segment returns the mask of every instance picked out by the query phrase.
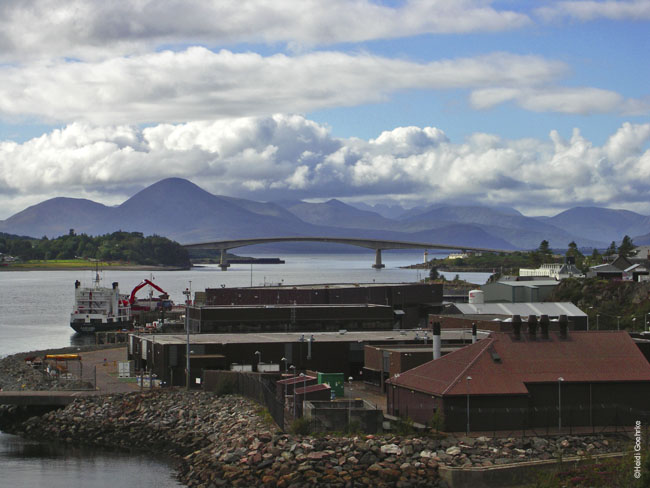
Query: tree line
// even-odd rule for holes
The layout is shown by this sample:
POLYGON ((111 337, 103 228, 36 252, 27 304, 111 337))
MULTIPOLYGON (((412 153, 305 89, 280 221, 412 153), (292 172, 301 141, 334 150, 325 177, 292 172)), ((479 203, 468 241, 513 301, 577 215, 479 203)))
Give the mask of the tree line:
POLYGON ((10 255, 23 261, 36 260, 66 260, 79 258, 106 261, 121 261, 141 265, 157 265, 181 267, 190 267, 189 253, 180 244, 163 237, 155 235, 145 237, 141 232, 126 232, 120 231, 100 236, 89 236, 85 234, 76 234, 72 229, 69 234, 52 239, 45 237, 37 239, 6 234, 0 234, 0 253, 10 255))
POLYGON ((616 255, 628 257, 636 247, 630 237, 625 235, 618 247, 614 241, 602 253, 595 247, 590 255, 585 256, 574 241, 570 242, 567 249, 563 254, 556 249, 551 249, 549 241, 543 240, 537 249, 529 251, 517 251, 510 253, 492 253, 470 254, 466 257, 453 259, 432 259, 427 263, 430 270, 430 279, 440 279, 438 268, 462 271, 466 269, 492 271, 498 275, 505 274, 517 274, 520 268, 538 268, 541 264, 561 263, 565 262, 565 256, 574 258, 576 267, 584 272, 588 271, 589 267, 603 263, 606 257, 616 255))
MULTIPOLYGON (((569 244, 565 256, 575 257, 575 265, 583 271, 587 271, 589 267, 603 263, 604 258, 615 255, 626 257, 630 256, 635 248, 632 238, 627 235, 622 238, 621 245, 617 246, 614 240, 602 254, 597 248, 593 249, 591 255, 585 256, 579 249, 576 243, 573 241, 569 244)), ((543 240, 537 250, 530 252, 533 258, 534 264, 538 265, 547 262, 553 262, 549 260, 553 257, 553 252, 550 250, 548 241, 543 240)))

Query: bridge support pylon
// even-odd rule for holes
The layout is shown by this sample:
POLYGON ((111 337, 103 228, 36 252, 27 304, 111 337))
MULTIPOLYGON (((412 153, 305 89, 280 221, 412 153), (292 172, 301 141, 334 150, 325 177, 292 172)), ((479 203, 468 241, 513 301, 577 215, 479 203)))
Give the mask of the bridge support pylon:
POLYGON ((227 260, 226 254, 227 250, 223 249, 221 251, 220 262, 219 267, 220 267, 222 271, 226 271, 227 269, 230 265, 227 260))
POLYGON ((381 269, 385 267, 385 266, 382 262, 381 253, 382 249, 376 249, 376 257, 375 262, 372 266, 372 268, 377 269, 381 269))

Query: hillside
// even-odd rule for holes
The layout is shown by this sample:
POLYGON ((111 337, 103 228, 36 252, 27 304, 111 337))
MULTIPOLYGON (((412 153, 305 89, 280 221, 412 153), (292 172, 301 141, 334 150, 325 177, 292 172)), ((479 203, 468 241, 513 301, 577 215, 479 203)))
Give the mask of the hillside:
POLYGON ((596 329, 597 325, 601 329, 616 329, 618 323, 621 329, 636 330, 642 329, 646 313, 650 313, 650 283, 643 283, 628 281, 613 281, 594 278, 590 279, 568 279, 562 280, 547 301, 568 301, 573 303, 589 315, 590 328, 596 329))
MULTIPOLYGON (((101 235, 118 231, 140 232, 146 235, 160 235, 181 243, 193 243, 227 239, 290 236, 317 236, 370 238, 498 249, 535 249, 543 239, 549 241, 552 248, 565 249, 572 240, 589 252, 592 247, 605 248, 615 239, 618 243, 624 235, 641 236, 635 243, 642 244, 643 235, 650 235, 650 218, 632 212, 593 208, 568 210, 554 217, 527 217, 511 208, 452 205, 417 207, 400 213, 398 207, 353 205, 334 199, 318 203, 298 201, 259 202, 238 198, 211 194, 190 181, 178 178, 168 178, 141 190, 116 207, 109 207, 89 200, 59 197, 32 206, 0 222, 0 232, 30 236, 35 238, 65 236, 72 228, 77 234, 101 235), (400 217, 391 218, 370 209, 375 208, 400 217), (597 232, 588 230, 597 225, 597 232)), ((356 252, 356 248, 331 244, 286 243, 255 247, 257 252, 356 252)))

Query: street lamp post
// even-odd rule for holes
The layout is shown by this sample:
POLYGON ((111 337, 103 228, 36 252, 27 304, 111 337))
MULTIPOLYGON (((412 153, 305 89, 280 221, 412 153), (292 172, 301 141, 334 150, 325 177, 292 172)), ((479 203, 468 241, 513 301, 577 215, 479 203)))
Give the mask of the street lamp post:
POLYGON ((467 424, 466 433, 469 434, 470 430, 470 382, 472 379, 471 375, 466 377, 467 383, 467 424))
POLYGON ((636 329, 636 322, 637 318, 635 317, 633 317, 632 320, 632 331, 635 331, 636 329))
POLYGON ((191 279, 189 282, 189 288, 182 293, 186 295, 185 317, 186 339, 186 389, 189 390, 190 388, 190 342, 189 319, 189 307, 191 303, 191 279))
MULTIPOLYGON (((294 419, 296 416, 296 387, 294 383, 294 419)), ((305 376, 305 374, 304 373, 300 373, 299 376, 300 377, 304 378, 305 376)), ((306 384, 306 379, 305 382, 306 384)))
MULTIPOLYGON (((287 371, 287 359, 284 357, 282 357, 280 362, 284 362, 285 379, 286 381, 287 371)), ((286 394, 287 386, 285 381, 284 386, 283 406, 283 410, 284 408, 286 400, 286 394)))
POLYGON ((561 414, 561 385, 564 380, 564 378, 559 376, 558 381, 558 429, 558 433, 560 432, 562 427, 561 414))
POLYGON ((348 401, 348 431, 350 431, 351 417, 352 396, 352 382, 353 378, 351 375, 348 379, 349 383, 349 391, 350 397, 348 401))
POLYGON ((259 373, 259 365, 262 363, 261 358, 261 352, 256 350, 254 354, 258 356, 257 370, 259 373))
POLYGON ((617 316, 617 330, 621 331, 620 330, 620 320, 621 316, 617 316))
POLYGON ((599 314, 596 314, 596 320, 597 330, 599 330, 599 314))
MULTIPOLYGON (((590 320, 589 311, 587 314, 587 331, 589 331, 589 318, 590 320)), ((587 308, 589 309, 587 310, 593 310, 593 306, 591 306, 587 308)))
MULTIPOLYGON (((295 420, 295 381, 293 384, 294 393, 294 397, 293 416, 295 420)), ((288 368, 292 370, 293 377, 295 378, 295 365, 292 365, 288 368)))

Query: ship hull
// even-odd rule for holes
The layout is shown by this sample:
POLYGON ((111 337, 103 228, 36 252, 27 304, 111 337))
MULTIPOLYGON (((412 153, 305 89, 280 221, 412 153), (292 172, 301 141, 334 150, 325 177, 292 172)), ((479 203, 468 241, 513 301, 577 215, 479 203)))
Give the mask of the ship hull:
POLYGON ((91 322, 79 321, 71 321, 70 326, 76 332, 82 334, 89 334, 97 332, 116 331, 124 329, 131 329, 132 325, 130 321, 112 322, 105 322, 95 321, 91 322))

